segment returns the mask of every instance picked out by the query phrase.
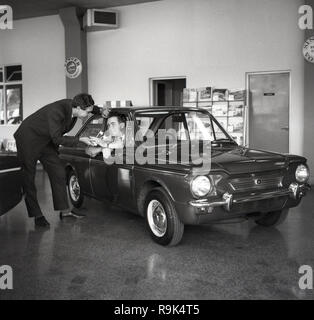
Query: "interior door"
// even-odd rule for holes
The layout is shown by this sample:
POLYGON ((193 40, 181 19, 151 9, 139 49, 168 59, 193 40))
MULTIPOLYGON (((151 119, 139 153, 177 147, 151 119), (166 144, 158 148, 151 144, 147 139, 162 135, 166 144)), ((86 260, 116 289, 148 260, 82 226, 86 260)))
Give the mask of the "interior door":
POLYGON ((177 78, 175 79, 164 79, 152 80, 152 84, 153 94, 152 105, 157 106, 183 106, 183 89, 186 88, 186 78, 177 78))
POLYGON ((266 73, 248 74, 249 112, 249 147, 253 148, 262 149, 279 152, 289 152, 289 111, 290 79, 290 72, 281 72, 279 73, 266 73))
POLYGON ((157 106, 172 106, 173 104, 173 98, 172 100, 173 92, 173 85, 171 81, 167 81, 157 80, 159 81, 155 81, 154 88, 154 94, 155 98, 154 105, 157 106))

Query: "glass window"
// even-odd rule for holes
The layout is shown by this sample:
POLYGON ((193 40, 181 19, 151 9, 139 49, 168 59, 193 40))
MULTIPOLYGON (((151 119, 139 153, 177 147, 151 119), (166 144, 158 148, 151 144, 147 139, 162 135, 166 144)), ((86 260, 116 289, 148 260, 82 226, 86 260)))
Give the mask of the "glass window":
POLYGON ((216 122, 213 121, 213 129, 214 129, 213 131, 215 132, 216 140, 221 139, 219 140, 223 139, 226 139, 227 137, 226 135, 222 130, 216 123, 216 122))
POLYGON ((15 65, 11 66, 6 66, 5 68, 6 82, 21 81, 22 81, 22 66, 20 65, 15 65))
POLYGON ((91 120, 85 127, 82 131, 79 136, 82 137, 95 137, 101 132, 99 131, 104 131, 104 118, 100 117, 94 117, 96 118, 92 118, 91 120))
POLYGON ((0 66, 0 124, 18 124, 22 122, 23 116, 23 108, 22 83, 21 85, 22 77, 22 65, 11 65, 9 66, 0 66))
POLYGON ((139 128, 139 133, 140 131, 141 136, 145 136, 145 135, 150 127, 153 121, 154 121, 154 117, 146 116, 140 116, 136 117, 137 124, 139 128))
POLYGON ((211 123, 211 119, 208 114, 199 112, 190 112, 185 114, 186 119, 189 132, 191 141, 192 140, 203 140, 212 141, 215 139, 212 128, 211 123))
POLYGON ((184 126, 185 119, 182 113, 174 113, 167 117, 162 123, 159 128, 167 131, 171 129, 175 130, 177 134, 178 140, 188 140, 188 135, 185 129, 185 124, 184 126))
POLYGON ((22 85, 13 85, 11 86, 6 86, 6 103, 7 119, 7 123, 10 124, 19 124, 22 120, 22 85))

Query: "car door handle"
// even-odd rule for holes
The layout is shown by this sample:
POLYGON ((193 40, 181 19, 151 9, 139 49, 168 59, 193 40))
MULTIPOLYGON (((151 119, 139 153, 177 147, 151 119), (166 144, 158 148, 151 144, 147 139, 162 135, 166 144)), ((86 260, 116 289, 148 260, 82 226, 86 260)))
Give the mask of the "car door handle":
POLYGON ((281 130, 289 131, 287 130, 289 130, 289 126, 285 126, 287 127, 282 127, 281 130))

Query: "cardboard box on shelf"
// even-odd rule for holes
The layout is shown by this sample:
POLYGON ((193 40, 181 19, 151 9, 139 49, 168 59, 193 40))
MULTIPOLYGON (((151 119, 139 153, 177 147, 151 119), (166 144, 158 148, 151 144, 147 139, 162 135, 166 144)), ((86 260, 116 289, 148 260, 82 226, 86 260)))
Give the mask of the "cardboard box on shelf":
POLYGON ((243 89, 229 89, 229 100, 232 101, 241 100, 245 100, 246 94, 245 96, 246 91, 243 89))
POLYGON ((197 102, 198 98, 198 93, 197 89, 191 88, 184 88, 183 91, 183 102, 197 102))
POLYGON ((212 100, 215 101, 224 101, 228 100, 228 90, 226 89, 222 89, 214 88, 212 91, 212 100))
POLYGON ((197 89, 198 95, 198 101, 211 101, 212 97, 212 87, 202 87, 197 89))

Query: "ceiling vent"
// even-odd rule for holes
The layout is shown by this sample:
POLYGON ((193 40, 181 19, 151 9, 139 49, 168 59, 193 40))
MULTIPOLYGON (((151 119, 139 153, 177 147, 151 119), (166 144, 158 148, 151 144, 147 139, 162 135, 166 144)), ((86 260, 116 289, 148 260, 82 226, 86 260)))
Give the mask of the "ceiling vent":
POLYGON ((86 31, 98 31, 114 29, 118 28, 118 12, 114 10, 100 9, 88 9, 85 14, 83 20, 83 26, 86 31))

